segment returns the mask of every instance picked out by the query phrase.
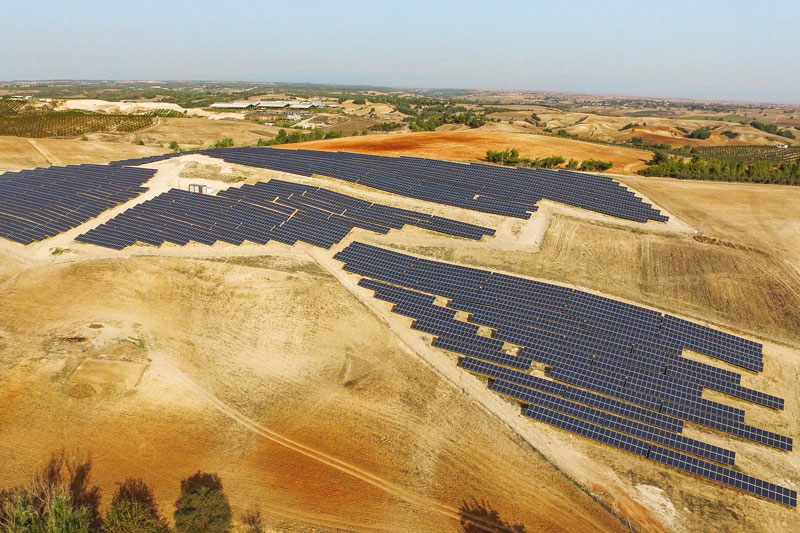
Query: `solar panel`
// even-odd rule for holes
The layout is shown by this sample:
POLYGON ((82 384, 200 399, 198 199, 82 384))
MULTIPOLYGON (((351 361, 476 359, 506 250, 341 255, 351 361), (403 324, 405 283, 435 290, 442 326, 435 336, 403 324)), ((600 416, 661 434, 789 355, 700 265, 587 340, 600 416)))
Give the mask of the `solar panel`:
POLYGON ((79 236, 77 241, 115 248, 141 242, 157 246, 167 242, 184 245, 191 241, 210 245, 220 241, 238 245, 246 241, 262 244, 275 240, 291 245, 300 240, 327 249, 341 241, 352 229, 359 228, 386 234, 390 229, 413 225, 448 234, 478 240, 485 236, 494 234, 494 230, 458 221, 371 203, 336 192, 280 180, 272 180, 221 191, 215 196, 194 194, 178 190, 172 190, 134 207, 110 221, 79 236), (350 209, 358 211, 354 217, 349 216, 350 209))
MULTIPOLYGON (((646 457, 655 449, 668 451, 673 464, 702 465, 700 475, 719 480, 735 471, 725 468, 734 464, 735 452, 681 435, 685 420, 790 452, 793 439, 745 423, 746 410, 702 397, 706 387, 773 409, 783 409, 783 399, 744 386, 742 373, 684 358, 683 349, 692 349, 741 367, 757 370, 764 367, 760 344, 692 322, 578 290, 488 271, 424 259, 356 242, 335 255, 347 271, 364 276, 358 284, 375 291, 375 297, 395 302, 394 311, 416 319, 411 327, 434 335, 432 346, 460 354, 459 367, 490 377, 492 389, 529 405, 525 415, 646 457), (532 376, 529 372, 533 364, 545 366, 547 377, 532 376), (450 298, 446 308, 433 304, 436 296, 450 298), (467 321, 455 320, 456 310, 466 313, 467 321), (505 350, 507 342, 517 346, 512 354, 505 350)), ((748 484, 732 485, 789 505, 796 505, 796 495, 774 484, 748 477, 748 484)))

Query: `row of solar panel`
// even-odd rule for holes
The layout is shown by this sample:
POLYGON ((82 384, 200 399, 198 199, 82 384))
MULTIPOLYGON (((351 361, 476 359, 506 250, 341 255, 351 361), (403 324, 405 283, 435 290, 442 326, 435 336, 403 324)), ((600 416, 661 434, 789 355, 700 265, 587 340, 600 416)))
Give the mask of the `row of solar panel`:
MULTIPOLYGON (((567 359, 543 358, 548 365, 555 366, 551 373, 554 378, 598 391, 653 410, 671 409, 680 416, 700 422, 707 420, 715 422, 702 424, 751 440, 785 450, 791 450, 792 439, 744 424, 744 411, 716 402, 706 400, 696 395, 688 395, 651 385, 630 384, 624 379, 615 378, 581 365, 576 365, 567 359)), ((532 360, 524 358, 525 349, 522 356, 510 355, 501 351, 505 343, 496 339, 475 336, 476 329, 475 325, 448 322, 453 318, 453 310, 432 305, 432 297, 372 280, 362 279, 360 284, 376 291, 375 297, 396 303, 393 312, 419 319, 411 327, 439 336, 432 344, 437 347, 509 367, 527 370, 532 360)), ((525 374, 507 369, 518 377, 525 374)))
MULTIPOLYGON (((744 438, 785 450, 792 450, 792 439, 743 424, 745 411, 701 398, 697 393, 690 395, 650 382, 628 382, 625 376, 603 374, 603 367, 593 369, 585 365, 576 364, 568 358, 541 356, 540 360, 553 367, 551 377, 601 392, 646 408, 658 411, 669 409, 681 416, 704 424, 744 438)), ((375 297, 395 303, 394 312, 418 319, 412 327, 438 336, 432 345, 437 347, 509 367, 524 370, 530 369, 531 359, 524 356, 531 348, 524 348, 519 356, 502 352, 505 343, 497 339, 475 336, 476 326, 462 323, 452 324, 453 310, 432 305, 434 297, 406 289, 392 286, 378 281, 362 278, 359 284, 375 291, 375 297)), ((519 379, 526 374, 508 369, 502 370, 519 379)), ((492 377, 513 379, 501 374, 492 377)), ((533 348, 539 351, 540 345, 533 348)))
POLYGON ((54 167, 3 173, 0 177, 0 236, 24 244, 50 237, 86 222, 106 210, 134 198, 146 190, 141 185, 151 178, 156 171, 150 169, 96 165, 73 165, 65 167, 54 167))
MULTIPOLYGON (((486 212, 527 219, 536 208, 535 204, 543 198, 619 217, 642 222, 650 220, 667 221, 666 217, 622 186, 610 178, 566 171, 519 169, 477 164, 464 164, 405 157, 385 157, 343 152, 329 152, 246 147, 198 151, 198 153, 221 158, 229 162, 309 176, 319 174, 349 181, 410 197, 486 212)), ((157 161, 157 156, 135 160, 125 160, 112 163, 129 165, 157 161)), ((163 158, 176 156, 166 153, 163 158)))
MULTIPOLYGON (((685 419, 787 451, 792 450, 792 439, 744 423, 745 411, 701 398, 702 384, 677 380, 672 376, 651 373, 640 367, 628 366, 617 360, 598 357, 576 362, 574 354, 565 353, 559 356, 556 344, 537 343, 515 347, 497 338, 496 329, 491 339, 478 334, 477 324, 455 319, 455 308, 435 304, 435 294, 387 283, 378 279, 361 278, 359 284, 375 291, 375 297, 395 304, 392 311, 413 318, 412 327, 435 335, 434 346, 471 356, 460 359, 459 366, 494 378, 493 389, 536 407, 542 407, 556 415, 570 417, 577 423, 572 429, 633 451, 640 450, 647 456, 652 442, 673 448, 685 465, 733 466, 735 455, 731 451, 679 435, 685 419), (548 358, 549 379, 533 376, 515 368, 527 370, 535 358, 548 358), (533 358, 526 356, 532 351, 542 352, 533 358)), ((345 261, 345 270, 359 273, 373 269, 395 278, 418 281, 421 272, 414 273, 415 258, 373 247, 354 243, 335 256, 345 261)), ((701 470, 691 467, 686 469, 706 476, 779 501, 789 493, 776 493, 774 484, 748 477, 748 483, 737 483, 729 470, 709 469, 704 466, 701 470)), ((459 266, 441 278, 437 286, 457 279, 453 272, 458 271, 471 283, 480 288, 488 286, 488 278, 459 266)), ((712 380, 741 387, 741 374, 720 372, 712 380)), ((593 297, 574 300, 590 303, 597 300, 593 297)), ((435 270, 425 269, 424 275, 435 275, 435 270)))
POLYGON ((219 240, 239 245, 246 240, 261 244, 274 240, 293 245, 298 239, 327 249, 344 238, 355 226, 385 234, 392 228, 401 228, 407 224, 475 240, 494 233, 491 229, 444 218, 368 202, 324 189, 276 180, 221 191, 217 196, 199 195, 179 190, 172 190, 132 208, 109 221, 77 237, 78 241, 118 249, 140 242, 158 246, 166 242, 182 245, 194 241, 210 245, 219 240))
MULTIPOLYGON (((570 334, 555 332, 565 337, 577 337, 582 329, 584 339, 595 343, 595 351, 604 346, 613 353, 656 360, 665 366, 675 362, 685 347, 755 371, 764 369, 760 344, 668 315, 561 286, 528 280, 482 270, 417 258, 412 256, 354 242, 350 247, 338 253, 336 257, 345 262, 347 270, 418 290, 438 294, 451 298, 455 307, 477 315, 481 311, 495 312, 496 322, 487 325, 495 327, 505 326, 510 333, 526 330, 512 329, 521 323, 534 332, 532 321, 543 318, 572 327, 570 334), (691 329, 685 337, 675 323, 686 330, 685 323, 691 324, 691 329)), ((736 373, 716 370, 713 366, 700 363, 672 364, 670 374, 675 375, 686 369, 685 375, 702 375, 707 382, 737 382, 736 373)), ((771 403, 770 407, 781 408, 778 402, 752 395, 759 402, 771 403)), ((747 391, 738 391, 747 396, 747 391)))
POLYGON ((797 507, 797 491, 747 475, 729 468, 673 450, 668 449, 580 419, 537 405, 530 405, 525 412, 525 416, 592 439, 680 469, 791 507, 797 507))

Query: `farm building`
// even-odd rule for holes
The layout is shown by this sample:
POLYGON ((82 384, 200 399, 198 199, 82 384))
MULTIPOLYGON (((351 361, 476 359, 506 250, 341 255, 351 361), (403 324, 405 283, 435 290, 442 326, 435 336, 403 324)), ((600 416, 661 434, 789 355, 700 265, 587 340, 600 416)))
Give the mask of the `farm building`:
POLYGON ((293 100, 295 101, 283 100, 272 100, 270 101, 262 101, 258 102, 257 107, 262 108, 270 108, 274 109, 279 108, 284 108, 288 107, 292 109, 309 109, 313 107, 321 108, 326 106, 321 100, 307 101, 293 100))
POLYGON ((257 105, 258 108, 283 108, 289 106, 290 102, 285 100, 273 100, 269 101, 259 101, 257 105))
POLYGON ((248 109, 254 107, 253 102, 244 101, 242 102, 216 102, 211 104, 210 107, 216 109, 248 109))

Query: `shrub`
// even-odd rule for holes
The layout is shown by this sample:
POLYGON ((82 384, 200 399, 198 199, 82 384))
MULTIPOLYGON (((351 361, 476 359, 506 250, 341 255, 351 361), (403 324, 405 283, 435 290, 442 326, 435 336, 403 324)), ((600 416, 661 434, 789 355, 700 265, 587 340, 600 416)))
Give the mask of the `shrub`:
POLYGON ((505 164, 516 164, 520 162, 519 151, 515 148, 499 151, 487 150, 486 159, 489 162, 505 164))
POLYGON ((592 159, 588 159, 583 161, 580 167, 580 170, 587 171, 605 171, 609 169, 613 166, 613 163, 605 161, 592 159))
POLYGON ((88 141, 88 137, 86 135, 82 135, 80 138, 81 141, 88 141))
POLYGON ((242 518, 242 522, 244 526, 243 533, 264 533, 265 531, 262 518, 260 512, 256 510, 255 511, 251 510, 246 513, 242 518))
POLYGON ((145 144, 143 140, 141 139, 137 139, 135 143, 136 145, 140 145, 140 146, 145 144))
POLYGON ((689 138, 698 139, 706 139, 710 138, 711 134, 710 128, 703 127, 694 130, 686 136, 689 138))
POLYGON ((201 531, 209 533, 225 533, 231 530, 231 510, 227 498, 222 490, 222 483, 217 475, 199 471, 181 482, 181 497, 176 501, 175 522, 175 531, 190 533, 201 531))
POLYGON ((224 148, 233 147, 234 143, 232 139, 230 138, 225 138, 218 141, 211 146, 211 148, 224 148))
POLYGON ((565 159, 561 156, 554 156, 556 155, 543 158, 539 158, 526 161, 530 166, 542 168, 553 168, 558 166, 564 163, 565 159))
POLYGON ((124 499, 113 504, 104 519, 100 530, 104 533, 167 533, 171 530, 160 517, 154 517, 151 509, 135 500, 124 499))
POLYGON ((570 159, 567 164, 566 167, 568 169, 577 169, 579 164, 579 161, 574 159, 570 159))
POLYGON ((174 140, 170 142, 169 147, 172 152, 180 152, 181 150, 179 144, 175 141, 174 140))
POLYGON ((34 475, 28 485, 11 491, 3 491, 0 495, 0 531, 47 533, 54 532, 83 533, 95 530, 100 526, 99 510, 100 494, 98 487, 89 485, 92 464, 89 458, 82 460, 68 457, 62 452, 54 453, 47 465, 39 472, 34 475))

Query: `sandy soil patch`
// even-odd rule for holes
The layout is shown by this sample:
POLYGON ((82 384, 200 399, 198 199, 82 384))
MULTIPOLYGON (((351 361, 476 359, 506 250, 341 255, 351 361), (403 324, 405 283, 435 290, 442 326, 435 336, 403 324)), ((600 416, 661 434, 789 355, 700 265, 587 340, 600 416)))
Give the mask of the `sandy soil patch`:
POLYGON ((85 359, 77 368, 70 378, 70 384, 83 383, 105 386, 119 387, 126 390, 134 388, 139 381, 146 368, 144 364, 122 361, 117 361, 101 359, 85 359))

